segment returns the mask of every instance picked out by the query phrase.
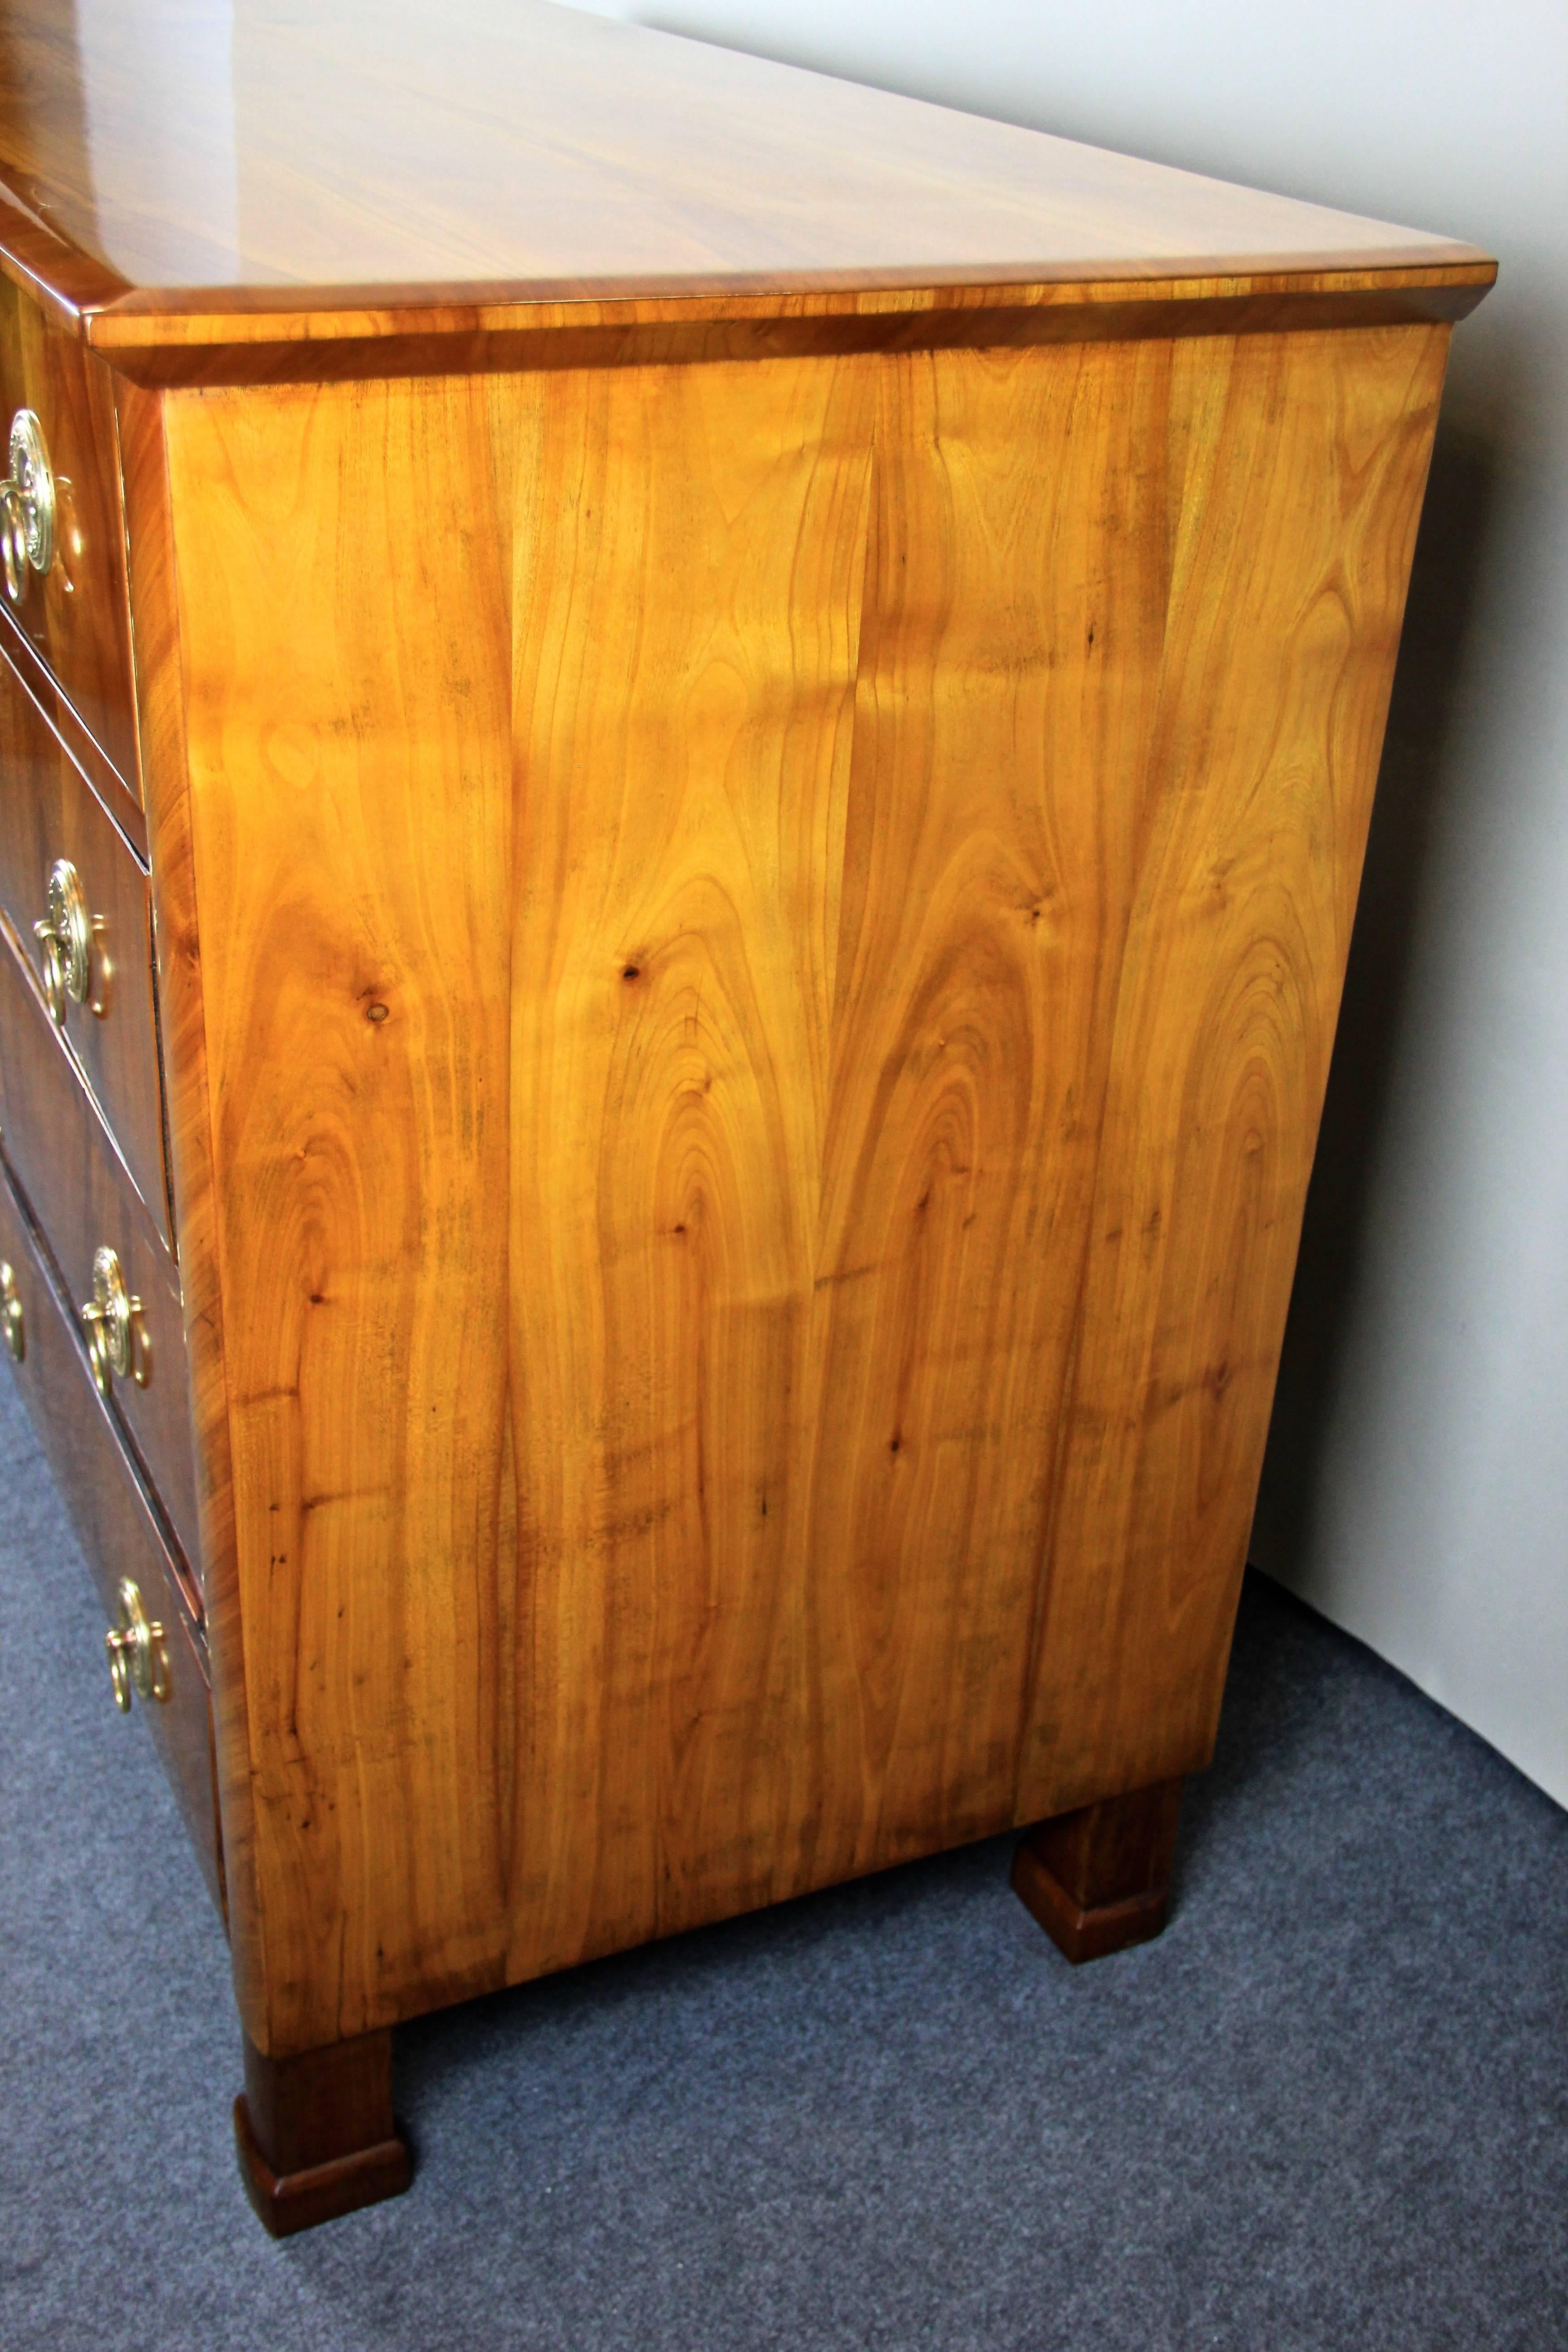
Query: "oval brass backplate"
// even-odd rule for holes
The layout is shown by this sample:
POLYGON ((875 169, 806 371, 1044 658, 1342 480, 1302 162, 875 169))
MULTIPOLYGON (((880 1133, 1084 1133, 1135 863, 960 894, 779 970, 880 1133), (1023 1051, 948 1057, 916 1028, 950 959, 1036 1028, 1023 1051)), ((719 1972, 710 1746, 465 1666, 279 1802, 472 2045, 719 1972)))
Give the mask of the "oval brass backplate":
POLYGON ((53 561, 56 532, 56 485, 41 423, 34 411, 24 407, 15 414, 9 435, 9 457, 12 481, 16 484, 22 509, 24 544, 28 562, 39 573, 47 573, 53 561))
POLYGON ((106 1632, 105 1642, 115 1703, 121 1712, 130 1712, 132 1692, 145 1702, 167 1703, 172 1693, 163 1625, 147 1618, 139 1586, 131 1579, 121 1579, 118 1588, 120 1620, 118 1627, 106 1632))
POLYGON ((111 1246, 103 1245, 94 1254, 94 1297, 79 1309, 86 1333, 90 1368, 99 1392, 107 1399, 112 1392, 113 1379, 129 1377, 144 1389, 152 1378, 151 1350, 141 1325, 142 1300, 128 1292, 118 1255, 111 1246))
POLYGON ((0 578, 7 602, 18 609, 25 601, 31 572, 47 572, 54 559, 57 507, 56 484, 40 421, 34 412, 24 407, 14 414, 9 438, 10 474, 0 485, 0 578))
MULTIPOLYGON (((32 927, 44 952, 44 985, 53 1012, 58 986, 78 1003, 87 1003, 91 989, 94 923, 77 868, 68 858, 56 859, 47 879, 46 917, 32 927), (58 967, 58 981, 51 979, 51 965, 58 967)), ((55 1018, 63 1019, 63 1010, 55 1018)))

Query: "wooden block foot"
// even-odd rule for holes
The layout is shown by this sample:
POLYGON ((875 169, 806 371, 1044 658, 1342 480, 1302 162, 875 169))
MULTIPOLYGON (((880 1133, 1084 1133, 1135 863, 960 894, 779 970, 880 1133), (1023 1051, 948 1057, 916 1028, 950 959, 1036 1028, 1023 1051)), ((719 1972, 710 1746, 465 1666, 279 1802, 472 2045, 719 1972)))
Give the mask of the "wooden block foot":
POLYGON ((241 2176, 251 2202, 269 2234, 282 2238, 404 2192, 412 2183, 412 2157, 391 2113, 391 2032, 382 2032, 283 2059, 268 2058, 245 2040, 245 2091, 235 2100, 234 2121, 241 2176))
POLYGON ((1028 1832, 1016 1851, 1011 1880, 1014 1890, 1068 1958, 1077 1965, 1158 1937, 1166 1922, 1171 1869, 1183 1782, 1176 1779, 1055 1817, 1028 1832))

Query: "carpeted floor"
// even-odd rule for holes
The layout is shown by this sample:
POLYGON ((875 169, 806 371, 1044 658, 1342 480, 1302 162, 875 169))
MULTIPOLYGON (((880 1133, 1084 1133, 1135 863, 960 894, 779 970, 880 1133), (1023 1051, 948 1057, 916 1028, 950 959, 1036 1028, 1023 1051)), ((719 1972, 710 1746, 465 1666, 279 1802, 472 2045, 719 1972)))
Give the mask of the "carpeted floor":
POLYGON ((1568 2347, 1568 1816, 1371 1655, 1255 1577, 1245 1601, 1216 1767, 1188 1796, 1173 1925, 1158 1944, 1074 1972, 1008 1894, 1001 1841, 473 2005, 405 2032, 398 2093, 420 2159, 411 2196, 279 2248, 266 2240, 241 2199, 229 2134, 238 2061, 224 1945, 144 1734, 110 1706, 98 1609, 8 1380, 0 1379, 0 1699, 5 1733, 0 1885, 5 2027, 0 2069, 0 2344, 6 2352, 355 2352, 536 2347, 568 2352, 999 2352, 1237 2347, 1237 2352, 1495 2352, 1568 2347))

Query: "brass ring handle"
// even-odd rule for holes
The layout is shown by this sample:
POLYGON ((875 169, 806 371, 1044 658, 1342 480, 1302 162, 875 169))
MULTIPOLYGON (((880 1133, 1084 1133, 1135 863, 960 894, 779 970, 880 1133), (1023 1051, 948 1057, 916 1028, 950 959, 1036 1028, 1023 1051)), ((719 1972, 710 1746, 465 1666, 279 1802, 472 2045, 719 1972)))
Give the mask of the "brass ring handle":
POLYGON ((40 975, 49 1016, 56 1026, 64 1029, 67 1020, 68 993, 66 982, 64 961, 58 940, 46 923, 38 922, 34 925, 35 935, 40 942, 40 975))
POLYGON ((13 479, 0 480, 0 578, 7 600, 13 607, 20 607, 25 601, 29 579, 26 521, 19 490, 13 479))
POLYGON ((120 1625, 106 1632, 105 1643, 115 1704, 121 1712, 130 1712, 132 1692, 143 1700, 166 1704, 171 1696, 171 1682, 163 1624, 148 1620, 138 1585, 131 1579, 121 1579, 118 1588, 120 1625))
POLYGON ((112 1368, 110 1358, 108 1328, 103 1311, 96 1302, 88 1302, 80 1311, 86 1335, 89 1366, 95 1387, 101 1397, 107 1400, 112 1393, 112 1368))
POLYGON ((22 408, 13 417, 9 438, 9 477, 0 487, 0 564, 5 593, 13 606, 20 606, 26 597, 30 569, 47 574, 54 557, 57 504, 55 480, 40 421, 31 409, 22 408))
POLYGON ((115 1705, 121 1712, 130 1713, 132 1697, 129 1664, 122 1636, 111 1630, 106 1633, 105 1639, 115 1705))
POLYGON ((142 1300, 128 1292, 116 1251, 106 1244, 94 1253, 94 1297, 80 1308, 92 1377, 100 1394, 107 1400, 112 1393, 114 1377, 131 1377, 137 1386, 146 1388, 152 1378, 151 1351, 141 1322, 142 1300))
POLYGON ((25 1316, 12 1265, 7 1261, 0 1260, 0 1327, 7 1351, 16 1362, 24 1360, 26 1349, 25 1316))
POLYGON ((41 950, 42 982, 50 1013, 58 1026, 65 1026, 67 998, 86 1004, 91 992, 95 926, 77 868, 68 857, 55 860, 47 880, 46 917, 32 926, 41 950))

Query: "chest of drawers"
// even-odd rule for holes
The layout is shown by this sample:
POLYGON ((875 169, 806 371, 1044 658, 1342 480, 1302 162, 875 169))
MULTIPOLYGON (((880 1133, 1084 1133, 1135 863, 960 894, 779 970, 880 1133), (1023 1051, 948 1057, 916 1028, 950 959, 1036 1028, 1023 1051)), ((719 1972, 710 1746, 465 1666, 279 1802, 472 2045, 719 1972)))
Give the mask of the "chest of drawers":
POLYGON ((542 6, 443 17, 406 0, 365 53, 351 11, 234 13, 224 77, 152 81, 131 16, 71 49, 41 5, 7 6, 0 142, 0 382, 15 415, 0 639, 0 1321, 107 1601, 110 1693, 153 1728, 229 1929, 245 2055, 241 2170, 268 2228, 299 2229, 407 2181, 390 2101, 391 2029, 430 2008, 1005 1828, 1022 1829, 1014 1885, 1072 1958, 1160 1929, 1181 1783, 1211 1752, 1449 332, 1496 273, 1474 250, 542 6))

